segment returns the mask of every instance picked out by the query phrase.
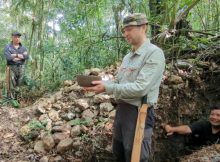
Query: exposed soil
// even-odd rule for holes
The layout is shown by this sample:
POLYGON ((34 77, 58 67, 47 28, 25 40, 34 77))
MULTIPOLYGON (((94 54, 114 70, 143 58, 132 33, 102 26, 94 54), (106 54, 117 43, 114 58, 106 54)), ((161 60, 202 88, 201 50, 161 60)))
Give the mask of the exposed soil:
POLYGON ((29 161, 34 161, 34 157, 33 152, 28 149, 30 144, 28 144, 22 140, 21 139, 18 132, 19 132, 20 127, 25 123, 32 118, 33 114, 33 113, 32 109, 27 108, 23 109, 17 109, 10 107, 1 107, 0 110, 0 140, 0 161, 3 162, 8 162, 29 161))

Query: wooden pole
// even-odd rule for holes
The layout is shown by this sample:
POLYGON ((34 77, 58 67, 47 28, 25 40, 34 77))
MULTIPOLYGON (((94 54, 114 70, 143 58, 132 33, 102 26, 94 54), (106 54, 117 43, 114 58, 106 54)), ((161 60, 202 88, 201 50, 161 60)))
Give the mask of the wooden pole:
POLYGON ((0 99, 2 99, 3 98, 2 93, 3 86, 1 82, 0 83, 0 99))
POLYGON ((9 97, 11 97, 11 92, 10 79, 10 68, 8 65, 6 68, 6 83, 7 97, 11 98, 9 97))
POLYGON ((131 162, 139 162, 140 160, 141 149, 142 143, 144 136, 145 122, 147 114, 148 106, 146 102, 147 102, 147 96, 144 96, 143 101, 143 103, 140 109, 139 110, 137 120, 135 132, 135 135, 133 145, 131 160, 131 162))

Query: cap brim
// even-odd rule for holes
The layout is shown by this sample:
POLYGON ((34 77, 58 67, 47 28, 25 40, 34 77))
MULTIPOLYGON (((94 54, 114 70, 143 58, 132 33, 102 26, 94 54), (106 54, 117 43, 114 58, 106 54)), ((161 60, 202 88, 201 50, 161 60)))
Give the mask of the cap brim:
POLYGON ((147 22, 143 23, 137 24, 130 24, 122 25, 121 30, 122 32, 124 28, 127 27, 132 26, 136 26, 147 25, 149 23, 147 22))
POLYGON ((18 34, 15 34, 11 36, 19 36, 20 37, 22 35, 18 34))

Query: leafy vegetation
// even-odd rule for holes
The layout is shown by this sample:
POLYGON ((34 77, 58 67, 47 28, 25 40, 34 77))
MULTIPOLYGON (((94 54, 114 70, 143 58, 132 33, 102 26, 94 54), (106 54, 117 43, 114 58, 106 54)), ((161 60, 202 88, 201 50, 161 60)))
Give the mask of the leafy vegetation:
POLYGON ((82 125, 87 124, 91 121, 87 120, 76 119, 72 120, 70 122, 71 125, 82 125))
POLYGON ((41 122, 35 119, 31 120, 28 124, 28 126, 31 130, 35 130, 46 129, 46 127, 45 127, 47 123, 45 122, 46 123, 41 123, 41 122))
MULTIPOLYGON (((28 61, 26 71, 30 86, 40 89, 49 90, 53 90, 57 88, 64 79, 73 79, 76 74, 80 73, 87 68, 97 67, 102 68, 118 61, 127 53, 129 47, 123 39, 120 30, 121 19, 130 12, 145 12, 149 18, 150 30, 147 34, 159 45, 164 49, 168 59, 178 58, 182 53, 179 51, 190 50, 196 50, 200 48, 204 48, 212 42, 211 37, 219 36, 219 13, 220 5, 218 0, 206 1, 208 0, 174 0, 169 1, 143 0, 87 0, 75 1, 67 0, 63 1, 41 0, 0 0, 0 14, 1 18, 0 23, 1 29, 0 47, 3 51, 4 46, 10 41, 10 35, 12 31, 18 30, 23 34, 22 39, 22 43, 27 47, 32 59, 28 61)), ((3 55, 0 56, 0 82, 4 80, 5 59, 3 55)))

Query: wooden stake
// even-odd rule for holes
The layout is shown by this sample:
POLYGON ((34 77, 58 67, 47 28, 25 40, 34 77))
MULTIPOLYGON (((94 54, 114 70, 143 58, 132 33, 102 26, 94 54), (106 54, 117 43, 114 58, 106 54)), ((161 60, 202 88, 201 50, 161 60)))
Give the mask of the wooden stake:
POLYGON ((11 97, 11 92, 10 79, 10 68, 8 65, 6 68, 6 83, 7 97, 11 98, 9 97, 11 97))
POLYGON ((131 162, 139 162, 140 160, 141 149, 142 143, 144 136, 145 122, 147 114, 148 106, 146 102, 147 101, 145 97, 147 96, 145 96, 143 100, 143 103, 140 109, 139 110, 137 120, 135 132, 135 135, 133 145, 131 160, 131 162))

